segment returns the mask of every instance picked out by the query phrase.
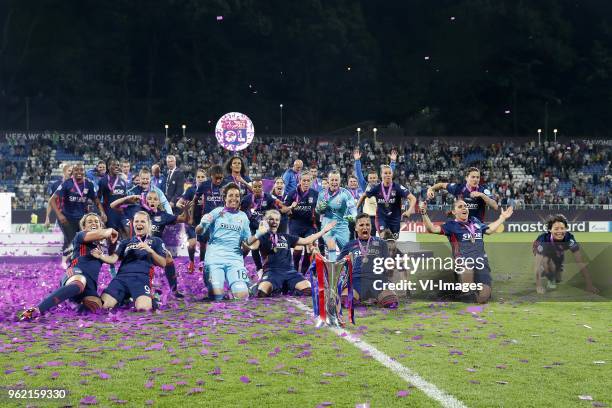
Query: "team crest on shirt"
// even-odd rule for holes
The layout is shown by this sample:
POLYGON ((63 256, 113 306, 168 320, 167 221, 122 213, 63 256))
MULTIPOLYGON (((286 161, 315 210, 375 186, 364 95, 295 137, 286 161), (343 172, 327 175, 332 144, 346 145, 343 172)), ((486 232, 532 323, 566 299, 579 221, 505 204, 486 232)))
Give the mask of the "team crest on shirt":
MULTIPOLYGON (((463 235, 462 233, 462 239, 463 241, 467 241, 472 239, 472 234, 468 233, 464 233, 463 235)), ((482 233, 480 232, 476 232, 473 237, 473 238, 478 240, 482 240, 482 233)))
POLYGON ((155 216, 154 219, 155 222, 161 222, 161 218, 163 217, 160 216, 155 216))
POLYGON ((313 197, 312 196, 308 198, 309 205, 310 204, 314 203, 313 202, 313 197))
POLYGON ((83 193, 84 195, 88 193, 88 188, 84 188, 83 191, 83 193))
POLYGON ((375 246, 380 246, 380 241, 376 240, 373 240, 372 245, 375 246))

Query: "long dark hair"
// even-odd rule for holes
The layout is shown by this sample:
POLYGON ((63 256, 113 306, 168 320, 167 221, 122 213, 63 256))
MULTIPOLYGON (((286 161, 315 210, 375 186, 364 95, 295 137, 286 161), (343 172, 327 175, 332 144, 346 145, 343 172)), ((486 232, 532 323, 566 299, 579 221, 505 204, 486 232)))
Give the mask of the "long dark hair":
POLYGON ((234 159, 236 159, 240 160, 241 164, 241 168, 240 173, 242 177, 248 176, 248 171, 245 160, 239 156, 231 156, 226 162, 224 166, 227 175, 230 176, 232 173, 231 165, 234 159))

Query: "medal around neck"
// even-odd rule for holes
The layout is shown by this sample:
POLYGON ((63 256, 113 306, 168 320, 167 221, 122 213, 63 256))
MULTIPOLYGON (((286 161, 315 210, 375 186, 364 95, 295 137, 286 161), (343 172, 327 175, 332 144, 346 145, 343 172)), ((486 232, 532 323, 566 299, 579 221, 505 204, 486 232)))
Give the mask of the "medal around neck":
POLYGON ((220 145, 225 149, 231 151, 239 151, 244 149, 252 143, 255 133, 253 123, 247 115, 237 112, 230 112, 223 115, 218 121, 215 128, 215 135, 220 145))

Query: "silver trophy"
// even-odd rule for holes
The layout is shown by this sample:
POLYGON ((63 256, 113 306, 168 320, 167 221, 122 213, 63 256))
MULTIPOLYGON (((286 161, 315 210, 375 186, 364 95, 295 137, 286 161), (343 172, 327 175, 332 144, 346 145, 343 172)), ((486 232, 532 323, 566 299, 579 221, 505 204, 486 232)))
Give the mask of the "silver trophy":
POLYGON ((321 257, 316 262, 323 262, 324 266, 323 280, 324 284, 324 297, 323 302, 319 299, 319 305, 324 305, 324 314, 320 309, 316 325, 317 329, 325 325, 337 327, 342 327, 344 323, 340 315, 342 305, 340 295, 343 288, 337 289, 345 267, 346 259, 342 259, 335 262, 329 261, 321 257))

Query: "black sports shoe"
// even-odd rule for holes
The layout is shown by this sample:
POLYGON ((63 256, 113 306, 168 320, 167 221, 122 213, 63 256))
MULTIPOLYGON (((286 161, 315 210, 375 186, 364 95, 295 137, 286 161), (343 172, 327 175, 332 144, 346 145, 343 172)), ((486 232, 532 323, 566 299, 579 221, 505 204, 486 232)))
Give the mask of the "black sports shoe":
POLYGON ((35 307, 31 307, 17 313, 17 317, 18 321, 22 321, 31 320, 37 315, 37 310, 35 307))
POLYGON ((178 299, 180 299, 184 298, 184 295, 177 290, 177 291, 173 291, 173 296, 178 299))

